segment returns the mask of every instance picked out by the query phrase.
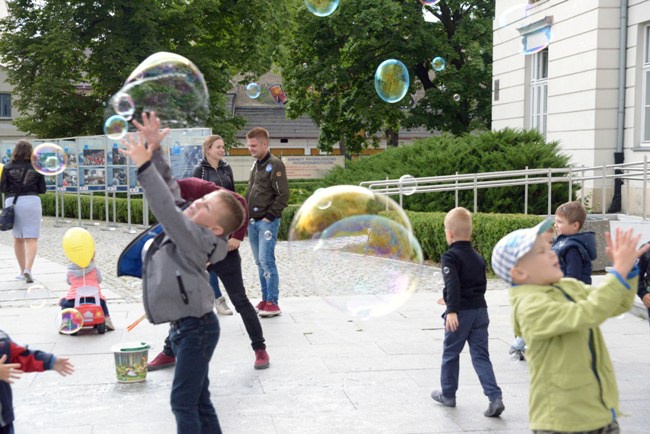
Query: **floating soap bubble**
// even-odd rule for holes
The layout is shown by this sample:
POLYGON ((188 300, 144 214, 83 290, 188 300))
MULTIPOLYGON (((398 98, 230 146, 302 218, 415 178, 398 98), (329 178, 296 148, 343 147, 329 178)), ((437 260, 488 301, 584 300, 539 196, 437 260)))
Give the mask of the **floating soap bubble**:
POLYGON ((67 155, 61 147, 53 143, 44 143, 34 147, 31 157, 31 162, 33 167, 37 172, 46 176, 51 176, 59 174, 65 170, 68 160, 67 155))
POLYGON ((273 235, 271 231, 265 231, 263 235, 263 237, 266 241, 270 241, 273 237, 273 235))
POLYGON ((374 83, 376 91, 380 98, 386 102, 393 103, 400 101, 407 93, 410 83, 410 79, 407 67, 401 61, 394 59, 388 59, 381 63, 377 69, 375 75, 374 83))
POLYGON ((308 265, 300 269, 302 279, 306 278, 324 300, 339 310, 354 317, 364 319, 382 316, 391 313, 404 304, 416 289, 423 260, 421 247, 412 234, 410 222, 404 211, 390 198, 361 187, 353 186, 335 186, 318 190, 305 201, 294 217, 289 232, 289 253, 308 265), (322 208, 321 203, 329 203, 328 207, 322 208))
POLYGON ((426 6, 433 6, 437 4, 440 0, 419 0, 421 4, 422 4, 426 6))
POLYGON ((330 15, 338 8, 339 4, 339 0, 305 0, 305 4, 308 10, 313 14, 320 17, 325 17, 330 15))
POLYGON ((249 98, 254 99, 255 99, 259 97, 261 93, 261 89, 260 85, 254 82, 250 83, 246 86, 246 93, 249 98))
POLYGON ((112 140, 120 140, 127 134, 128 130, 128 122, 123 116, 119 115, 113 115, 106 120, 104 124, 104 132, 107 137, 112 140))
POLYGON ((67 308, 62 310, 57 314, 56 321, 56 325, 59 332, 63 334, 73 334, 79 331, 83 326, 84 319, 81 313, 77 310, 73 308, 67 308))
POLYGON ((418 185, 416 179, 412 176, 407 174, 400 177, 398 183, 400 192, 404 195, 409 196, 415 193, 418 185))
POLYGON ((116 114, 124 117, 127 121, 131 119, 135 111, 135 104, 132 98, 129 94, 123 92, 119 92, 111 98, 111 104, 116 114))
POLYGON ((445 69, 446 63, 445 59, 441 57, 438 56, 433 59, 431 63, 432 66, 435 71, 439 72, 445 69))
POLYGON ((40 308, 44 306, 49 295, 48 290, 42 285, 37 284, 31 286, 26 289, 25 298, 29 303, 30 308, 40 308))
POLYGON ((453 95, 453 99, 455 102, 459 102, 461 98, 459 94, 455 94, 453 95))
POLYGON ((140 120, 142 112, 148 112, 155 111, 163 127, 182 128, 205 126, 209 113, 209 101, 208 90, 203 75, 193 62, 184 57, 177 54, 165 52, 159 52, 150 56, 134 69, 125 82, 121 90, 117 92, 111 100, 111 105, 117 114, 115 107, 118 101, 122 101, 124 106, 129 106, 127 95, 133 101, 133 110, 131 114, 135 119, 140 120))

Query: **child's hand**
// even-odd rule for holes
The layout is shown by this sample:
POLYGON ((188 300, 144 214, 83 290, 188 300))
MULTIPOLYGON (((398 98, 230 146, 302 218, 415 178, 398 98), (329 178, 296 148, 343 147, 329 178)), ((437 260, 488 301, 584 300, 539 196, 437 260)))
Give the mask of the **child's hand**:
POLYGON ((142 112, 142 124, 137 121, 134 118, 132 122, 136 128, 144 137, 145 141, 150 149, 153 151, 159 148, 165 136, 169 133, 170 129, 166 128, 161 131, 160 128, 161 123, 160 119, 156 116, 155 112, 151 112, 148 116, 146 112, 142 112))
POLYGON ((153 147, 148 148, 144 146, 143 138, 141 134, 134 135, 129 133, 121 142, 126 146, 126 149, 119 149, 119 152, 130 157, 137 167, 140 167, 147 162, 151 160, 153 152, 153 147))
POLYGON ((66 376, 72 374, 74 371, 74 367, 67 357, 57 357, 56 361, 55 361, 53 369, 61 375, 66 376))
POLYGON ((448 313, 446 314, 445 323, 445 330, 450 332, 454 332, 458 329, 458 325, 459 325, 457 313, 448 313))
POLYGON ((644 253, 650 248, 650 244, 642 246, 641 249, 636 250, 636 246, 640 240, 641 234, 634 235, 631 228, 625 231, 617 227, 615 240, 613 240, 610 233, 606 232, 605 236, 606 240, 606 251, 607 255, 613 264, 613 268, 625 279, 633 267, 638 257, 644 253))
POLYGON ((3 354, 0 358, 0 380, 10 384, 15 380, 19 379, 23 372, 20 368, 20 363, 5 363, 7 356, 3 354))

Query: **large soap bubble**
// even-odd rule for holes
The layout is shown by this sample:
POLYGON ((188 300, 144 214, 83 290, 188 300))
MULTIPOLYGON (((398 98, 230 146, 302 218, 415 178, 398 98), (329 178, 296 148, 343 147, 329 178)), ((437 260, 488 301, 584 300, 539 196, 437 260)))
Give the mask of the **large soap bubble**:
POLYGON ((54 143, 44 143, 34 147, 31 157, 31 162, 33 167, 37 172, 46 176, 51 176, 60 174, 65 170, 67 163, 67 155, 61 147, 54 143))
POLYGON ((289 233, 289 250, 291 256, 304 265, 294 270, 305 282, 313 287, 324 300, 339 310, 354 317, 364 319, 382 316, 390 313, 401 307, 416 290, 423 260, 421 247, 412 234, 410 222, 404 211, 392 199, 361 187, 353 186, 336 186, 318 190, 305 201, 294 217, 289 233))
POLYGON ((109 102, 115 113, 124 117, 128 120, 132 116, 139 120, 143 111, 148 112, 155 111, 157 116, 161 119, 162 125, 177 128, 199 127, 206 125, 209 113, 209 99, 208 90, 203 75, 193 62, 184 57, 177 54, 165 52, 158 52, 145 59, 129 76, 125 82, 123 88, 113 96, 109 102))
POLYGON ((380 98, 386 102, 393 103, 400 101, 406 94, 409 88, 410 80, 408 70, 404 64, 400 61, 395 59, 388 59, 381 63, 377 69, 375 75, 374 83, 376 91, 380 98))
POLYGON ((339 0, 305 0, 305 4, 308 10, 313 14, 320 17, 325 17, 330 15, 338 8, 339 4, 339 0))

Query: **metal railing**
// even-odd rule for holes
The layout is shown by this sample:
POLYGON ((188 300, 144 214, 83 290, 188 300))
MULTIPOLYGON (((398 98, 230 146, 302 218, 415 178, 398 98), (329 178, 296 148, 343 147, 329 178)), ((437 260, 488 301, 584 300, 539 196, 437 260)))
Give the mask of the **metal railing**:
MULTIPOLYGON (((612 180, 638 181, 642 182, 642 217, 646 220, 646 199, 648 180, 648 163, 646 156, 642 162, 602 165, 603 166, 535 169, 530 169, 494 172, 467 174, 461 174, 416 178, 409 175, 405 175, 398 179, 391 179, 361 182, 360 185, 382 194, 399 196, 399 204, 403 207, 403 196, 422 193, 455 191, 455 206, 459 206, 459 191, 473 190, 473 211, 478 212, 478 189, 524 186, 524 214, 528 214, 528 186, 533 185, 547 184, 547 190, 548 216, 552 215, 552 184, 568 183, 568 200, 572 200, 574 184, 579 184, 579 190, 584 192, 584 184, 588 181, 593 181, 594 190, 598 182, 601 188, 601 214, 605 216, 606 202, 606 193, 609 182, 612 187, 612 180)), ((579 199, 584 203, 586 198, 583 193, 579 199)), ((628 196, 631 191, 628 184, 628 196)))

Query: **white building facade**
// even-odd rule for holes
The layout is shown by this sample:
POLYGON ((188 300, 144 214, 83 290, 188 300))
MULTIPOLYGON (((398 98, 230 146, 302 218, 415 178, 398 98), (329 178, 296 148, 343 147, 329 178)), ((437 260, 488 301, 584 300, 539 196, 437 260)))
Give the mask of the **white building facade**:
MULTIPOLYGON (((496 0, 493 40, 493 89, 492 128, 496 130, 508 127, 520 129, 538 129, 550 141, 558 141, 563 152, 570 156, 572 165, 592 167, 606 164, 638 162, 650 157, 650 36, 650 0, 496 0)), ((625 182, 618 185, 613 181, 605 183, 605 208, 611 207, 618 198, 622 212, 643 215, 642 182, 625 182)), ((586 183, 583 193, 590 196, 592 209, 597 212, 602 210, 602 182, 586 183)))

